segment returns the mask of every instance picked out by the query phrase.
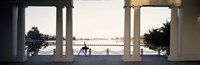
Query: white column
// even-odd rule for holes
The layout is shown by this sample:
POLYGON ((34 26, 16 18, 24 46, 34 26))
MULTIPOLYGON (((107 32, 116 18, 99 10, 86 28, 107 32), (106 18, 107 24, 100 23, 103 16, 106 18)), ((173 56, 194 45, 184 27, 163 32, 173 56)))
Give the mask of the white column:
POLYGON ((56 9, 57 7, 56 21, 56 53, 55 60, 56 62, 60 62, 63 61, 63 6, 57 6, 56 9))
POLYGON ((138 6, 134 6, 134 40, 132 41, 134 41, 133 45, 134 43, 133 56, 134 60, 132 61, 141 61, 142 60, 140 54, 140 8, 142 7, 138 6))
POLYGON ((13 12, 12 16, 13 16, 12 20, 13 22, 12 26, 13 30, 12 29, 13 33, 12 31, 13 38, 12 36, 13 41, 12 39, 13 42, 13 46, 12 44, 13 50, 12 48, 13 52, 13 57, 16 57, 17 55, 17 40, 18 38, 17 37, 18 33, 17 35, 17 30, 18 26, 17 28, 18 24, 18 6, 13 6, 13 12))
POLYGON ((178 51, 177 52, 178 44, 178 8, 176 7, 172 7, 171 10, 171 22, 170 27, 171 25, 170 30, 170 54, 168 59, 174 61, 172 60, 176 60, 178 51))
POLYGON ((18 25, 17 30, 18 28, 17 33, 17 56, 15 61, 17 61, 22 62, 27 60, 27 57, 25 55, 25 6, 19 6, 18 9, 18 23, 17 27, 18 25))
POLYGON ((125 18, 124 31, 124 51, 123 60, 126 61, 132 61, 128 59, 130 58, 130 37, 131 39, 130 35, 131 36, 130 32, 131 32, 130 28, 131 30, 131 20, 130 22, 131 18, 130 19, 131 15, 131 9, 129 8, 131 8, 130 4, 130 0, 125 0, 125 7, 124 5, 125 11, 125 18))
POLYGON ((73 22, 72 21, 73 17, 72 19, 73 15, 72 17, 73 12, 72 11, 72 7, 71 6, 67 6, 66 10, 67 8, 66 12, 67 10, 67 14, 66 18, 67 16, 66 21, 66 58, 65 58, 67 62, 69 62, 73 61, 73 54, 72 43, 73 39, 72 41, 73 32, 72 30, 73 28, 73 22))
POLYGON ((178 57, 181 57, 182 55, 182 23, 183 19, 182 21, 183 15, 182 16, 183 12, 183 9, 181 8, 179 8, 179 12, 178 21, 178 51, 177 49, 178 53, 178 57))

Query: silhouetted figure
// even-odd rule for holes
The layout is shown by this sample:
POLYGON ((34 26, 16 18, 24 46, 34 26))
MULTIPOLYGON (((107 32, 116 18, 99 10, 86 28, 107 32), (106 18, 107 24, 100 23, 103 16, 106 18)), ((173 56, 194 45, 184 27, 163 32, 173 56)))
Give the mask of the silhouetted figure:
POLYGON ((78 54, 78 57, 81 51, 83 52, 86 57, 87 55, 87 50, 89 49, 86 44, 84 41, 84 47, 81 48, 78 54))

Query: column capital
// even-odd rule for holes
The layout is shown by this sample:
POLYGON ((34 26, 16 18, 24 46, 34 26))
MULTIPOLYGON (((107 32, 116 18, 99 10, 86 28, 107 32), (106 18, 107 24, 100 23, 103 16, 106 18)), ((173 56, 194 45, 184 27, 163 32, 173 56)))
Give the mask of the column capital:
POLYGON ((179 8, 181 5, 181 0, 173 0, 171 4, 171 7, 174 7, 179 8))
POLYGON ((74 0, 68 0, 68 3, 66 5, 67 8, 71 7, 74 8, 73 4, 74 2, 74 0))
POLYGON ((64 8, 64 5, 57 5, 54 7, 59 8, 64 8))
POLYGON ((16 3, 18 7, 24 7, 24 8, 28 7, 27 2, 28 1, 20 1, 16 3))
POLYGON ((24 8, 28 7, 28 6, 23 4, 19 4, 16 6, 24 8))
POLYGON ((128 6, 126 5, 122 8, 131 8, 133 6, 128 6))
POLYGON ((170 8, 177 8, 182 7, 180 5, 176 5, 174 4, 169 7, 170 8))
POLYGON ((74 6, 72 5, 66 5, 66 8, 74 8, 74 6))
POLYGON ((139 9, 143 6, 139 5, 134 6, 136 5, 131 6, 135 9, 139 9))
POLYGON ((181 7, 181 3, 174 3, 168 8, 177 8, 181 7))

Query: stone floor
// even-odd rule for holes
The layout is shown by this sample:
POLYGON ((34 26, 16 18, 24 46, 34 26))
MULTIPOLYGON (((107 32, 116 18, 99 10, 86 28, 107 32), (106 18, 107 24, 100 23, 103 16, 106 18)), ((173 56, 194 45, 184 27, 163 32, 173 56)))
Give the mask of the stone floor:
POLYGON ((54 57, 55 56, 46 55, 42 55, 44 56, 39 56, 29 57, 28 61, 21 63, 7 63, 9 62, 0 63, 0 65, 200 65, 200 61, 190 61, 180 62, 176 62, 168 61, 166 57, 162 56, 152 56, 154 55, 148 56, 142 56, 143 60, 142 62, 123 62, 122 60, 122 56, 120 55, 100 55, 86 56, 88 57, 84 56, 74 56, 74 61, 72 62, 64 63, 66 62, 60 63, 56 63, 53 61, 54 57))

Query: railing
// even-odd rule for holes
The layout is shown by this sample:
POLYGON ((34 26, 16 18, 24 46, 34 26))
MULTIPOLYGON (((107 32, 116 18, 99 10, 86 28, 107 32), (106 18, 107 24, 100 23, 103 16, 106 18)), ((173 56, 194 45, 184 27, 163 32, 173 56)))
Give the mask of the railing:
MULTIPOLYGON (((125 46, 122 44, 87 44, 87 46, 125 46)), ((49 46, 55 46, 57 44, 54 42, 48 42, 49 44, 49 46)), ((73 46, 84 46, 84 44, 73 44, 73 46)), ((139 45, 142 46, 146 46, 143 44, 139 45)), ((65 44, 62 45, 65 46, 65 44)), ((131 46, 133 46, 132 44, 131 46)))
MULTIPOLYGON (((90 49, 88 51, 88 55, 95 55, 99 54, 100 55, 123 55, 123 51, 125 50, 115 51, 113 51, 107 48, 107 49, 101 51, 97 51, 90 49)), ((141 50, 140 54, 143 55, 149 55, 149 52, 150 53, 154 53, 155 54, 150 54, 150 55, 157 55, 161 55, 161 50, 155 51, 150 51, 142 49, 139 50, 141 50), (147 53, 148 52, 148 54, 144 54, 145 53, 147 53)), ((77 53, 80 51, 76 50, 73 50, 73 53, 77 53)), ((55 48, 53 51, 53 55, 57 54, 55 52, 55 48)), ((131 52, 133 52, 132 50, 131 52)))
MULTIPOLYGON (((98 51, 93 49, 89 49, 88 51, 88 55, 123 55, 124 51, 125 50, 114 51, 108 48, 100 51, 98 51)), ((159 51, 161 50, 155 51, 146 50, 142 48, 141 49, 140 54, 143 55, 162 55, 163 52, 159 51)), ((87 44, 87 46, 123 46, 125 45, 119 44, 87 44)), ((41 54, 51 54, 55 55, 55 49, 51 49, 53 50, 46 51, 42 51, 41 54)), ((55 46, 56 45, 55 42, 48 42, 49 46, 55 46)), ((75 55, 78 54, 79 50, 75 50, 74 48, 73 52, 75 55)), ((73 44, 73 46, 84 46, 84 44, 73 44)), ((36 42, 38 41, 33 41, 35 40, 31 41, 30 40, 26 42, 36 42)), ((143 44, 139 45, 142 46, 146 46, 143 44)), ((65 45, 64 43, 63 45, 65 45)), ((133 46, 132 44, 131 46, 133 46)), ((133 52, 132 50, 131 52, 133 52)))

